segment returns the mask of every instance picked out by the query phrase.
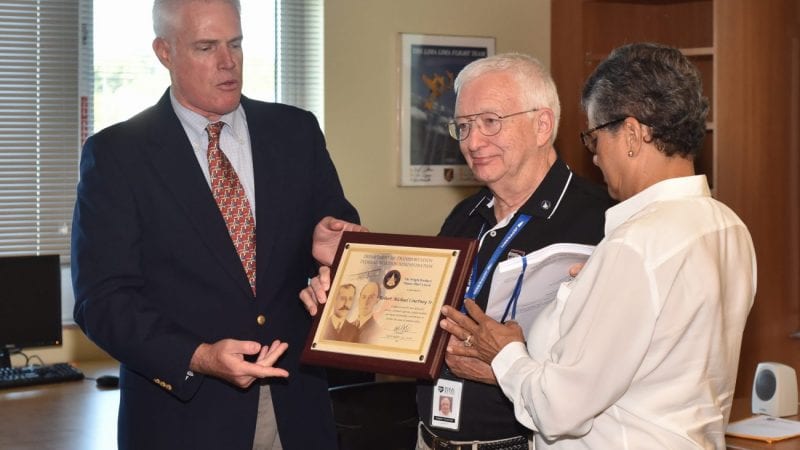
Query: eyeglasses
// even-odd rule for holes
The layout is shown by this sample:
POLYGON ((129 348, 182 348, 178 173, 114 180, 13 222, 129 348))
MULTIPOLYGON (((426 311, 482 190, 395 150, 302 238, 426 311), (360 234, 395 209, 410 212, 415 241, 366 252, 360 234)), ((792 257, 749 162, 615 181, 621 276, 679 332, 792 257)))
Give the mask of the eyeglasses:
POLYGON ((531 112, 538 111, 538 108, 522 111, 502 116, 492 112, 486 112, 463 117, 447 123, 450 136, 459 141, 465 140, 469 135, 473 124, 477 124, 477 129, 485 136, 493 136, 497 134, 502 130, 502 120, 515 116, 531 112), (464 117, 469 117, 466 121, 464 117))
POLYGON ((607 127, 611 126, 624 121, 628 117, 623 117, 602 124, 580 133, 581 140, 586 149, 593 154, 596 153, 597 137, 595 136, 595 132, 607 127))

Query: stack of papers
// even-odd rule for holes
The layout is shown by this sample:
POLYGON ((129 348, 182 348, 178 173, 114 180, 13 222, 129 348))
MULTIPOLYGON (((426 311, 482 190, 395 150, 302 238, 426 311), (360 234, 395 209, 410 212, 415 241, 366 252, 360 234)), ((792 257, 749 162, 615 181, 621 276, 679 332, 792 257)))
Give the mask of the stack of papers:
POLYGON ((731 423, 727 427, 726 434, 731 436, 764 441, 770 443, 800 436, 800 421, 779 418, 768 416, 760 415, 743 420, 731 423))
MULTIPOLYGON (((516 312, 514 320, 518 322, 526 336, 531 325, 543 307, 554 300, 561 283, 570 280, 569 268, 578 263, 585 263, 595 247, 590 245, 567 243, 556 243, 523 256, 527 262, 516 312)), ((522 270, 522 257, 508 259, 498 264, 493 275, 486 313, 497 321, 501 320, 522 270)))

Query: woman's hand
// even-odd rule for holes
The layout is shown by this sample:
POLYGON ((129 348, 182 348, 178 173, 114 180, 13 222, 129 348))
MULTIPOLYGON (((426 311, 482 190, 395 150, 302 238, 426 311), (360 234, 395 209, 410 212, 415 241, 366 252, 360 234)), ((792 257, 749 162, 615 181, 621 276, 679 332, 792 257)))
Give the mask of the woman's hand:
POLYGON ((524 335, 520 326, 514 321, 509 321, 504 324, 499 323, 484 313, 473 300, 465 299, 464 304, 469 315, 468 316, 449 306, 443 306, 442 312, 446 318, 440 322, 440 326, 461 341, 461 345, 453 345, 452 339, 447 347, 447 352, 459 356, 465 356, 477 358, 489 365, 499 351, 508 344, 512 342, 524 342, 524 335))

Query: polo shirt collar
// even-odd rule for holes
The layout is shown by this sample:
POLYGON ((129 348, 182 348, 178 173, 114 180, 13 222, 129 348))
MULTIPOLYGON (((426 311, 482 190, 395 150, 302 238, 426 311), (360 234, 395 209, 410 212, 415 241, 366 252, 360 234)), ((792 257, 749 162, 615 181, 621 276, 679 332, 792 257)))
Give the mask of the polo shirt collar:
MULTIPOLYGON (((522 207, 517 211, 534 217, 546 219, 552 216, 560 204, 561 199, 572 179, 572 172, 564 161, 558 157, 534 193, 522 207)), ((497 222, 494 216, 493 206, 494 196, 489 188, 483 187, 479 193, 479 198, 468 215, 478 214, 486 220, 486 222, 494 226, 497 222)))

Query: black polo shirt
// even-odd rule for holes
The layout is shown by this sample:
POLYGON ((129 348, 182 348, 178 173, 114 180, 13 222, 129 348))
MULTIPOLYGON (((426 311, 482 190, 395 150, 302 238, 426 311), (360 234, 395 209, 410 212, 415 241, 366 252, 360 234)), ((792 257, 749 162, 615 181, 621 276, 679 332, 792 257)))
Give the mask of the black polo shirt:
MULTIPOLYGON (((485 234, 478 255, 478 269, 482 270, 514 221, 520 213, 531 215, 531 220, 510 243, 505 253, 497 261, 503 261, 510 255, 523 255, 552 244, 562 242, 596 245, 603 238, 605 210, 613 204, 605 189, 573 174, 559 157, 532 196, 505 227, 490 231, 497 223, 491 203, 494 196, 488 188, 484 188, 474 195, 459 203, 446 219, 439 234, 445 236, 478 238, 482 228, 485 234)), ((436 435, 449 440, 494 440, 529 434, 529 430, 516 421, 512 404, 505 396, 499 387, 461 379, 450 372, 445 365, 439 377, 464 381, 459 431, 436 428, 430 428, 436 435)), ((420 417, 424 424, 430 426, 434 382, 419 381, 417 391, 417 400, 420 417)), ((485 310, 492 282, 489 278, 476 299, 477 304, 485 310)))

